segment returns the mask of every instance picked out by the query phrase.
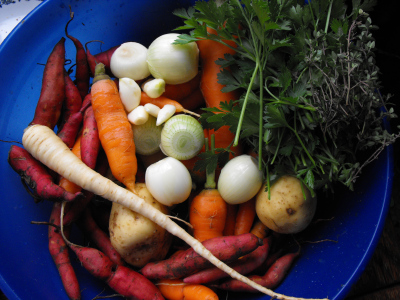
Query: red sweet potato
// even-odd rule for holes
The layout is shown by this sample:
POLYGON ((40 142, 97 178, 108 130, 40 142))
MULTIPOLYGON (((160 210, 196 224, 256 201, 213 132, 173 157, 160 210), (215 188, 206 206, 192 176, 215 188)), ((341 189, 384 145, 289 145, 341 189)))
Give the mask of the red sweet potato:
POLYGON ((86 237, 88 237, 97 247, 101 251, 108 256, 113 263, 119 265, 123 265, 125 264, 119 253, 115 250, 111 243, 108 235, 98 226, 93 218, 91 211, 87 206, 82 215, 79 219, 77 223, 86 237))
MULTIPOLYGON (((271 241, 270 237, 263 239, 263 244, 253 251, 239 259, 231 263, 230 266, 235 270, 244 275, 251 273, 254 270, 264 263, 268 255, 269 250, 271 241)), ((190 284, 205 284, 209 283, 225 278, 229 277, 229 275, 220 269, 216 267, 212 267, 195 273, 193 275, 186 277, 183 281, 190 284)))
MULTIPOLYGON (((64 287, 69 299, 74 300, 78 300, 81 296, 79 283, 77 279, 76 274, 71 264, 69 255, 68 248, 60 232, 58 227, 54 227, 56 226, 60 226, 60 221, 61 203, 54 203, 50 218, 49 223, 55 225, 55 226, 49 226, 48 235, 49 244, 48 245, 50 253, 55 264, 57 268, 64 287)), ((64 227, 64 234, 69 237, 69 231, 70 227, 64 227)))
POLYGON ((76 63, 75 82, 77 89, 79 92, 81 99, 85 97, 89 90, 90 80, 90 72, 86 53, 84 48, 81 42, 76 38, 68 34, 68 26, 73 19, 74 15, 72 11, 70 14, 70 19, 67 23, 65 29, 65 33, 68 38, 73 42, 76 49, 76 63))
POLYGON ((109 49, 94 55, 92 54, 91 53, 87 47, 87 42, 86 45, 86 51, 87 59, 92 76, 94 75, 95 66, 99 63, 103 63, 107 72, 105 73, 112 77, 116 77, 112 74, 110 67, 110 63, 111 57, 114 52, 120 45, 116 46, 113 47, 109 49))
MULTIPOLYGON (((276 288, 284 279, 296 258, 298 257, 299 251, 295 253, 288 253, 277 259, 263 276, 253 275, 248 277, 248 278, 261 285, 267 288, 272 289, 276 288)), ((242 282, 236 279, 231 279, 219 285, 218 284, 218 288, 223 290, 239 292, 246 292, 257 293, 257 290, 242 282)))
POLYGON ((65 39, 63 36, 57 44, 56 44, 47 60, 44 70, 42 81, 41 93, 38 101, 33 119, 29 124, 38 124, 47 126, 52 129, 54 129, 58 121, 61 114, 61 111, 65 96, 65 83, 64 74, 65 52, 65 39))
POLYGON ((8 154, 8 162, 13 169, 15 171, 20 175, 22 180, 32 191, 36 202, 43 200, 47 200, 56 202, 80 200, 84 195, 81 192, 73 194, 68 192, 53 182, 53 178, 50 174, 45 166, 33 157, 24 149, 18 146, 12 145, 8 154))
POLYGON ((79 111, 69 116, 62 128, 60 132, 57 134, 64 143, 70 148, 72 148, 75 142, 82 124, 83 116, 82 112, 79 111))
POLYGON ((140 299, 152 299, 156 300, 160 299, 164 299, 157 287, 152 282, 142 275, 135 271, 127 267, 114 264, 105 254, 98 250, 93 248, 80 246, 68 243, 69 246, 76 254, 83 267, 87 270, 94 276, 106 282, 113 290, 127 299, 137 300, 140 299))
MULTIPOLYGON (((66 204, 64 218, 64 225, 72 224, 70 223, 77 221, 81 214, 85 209, 94 197, 93 193, 86 190, 81 191, 84 195, 83 199, 80 199, 80 201, 74 201, 66 204)), ((99 156, 95 170, 104 177, 108 169, 108 162, 105 155, 104 151, 100 151, 99 156)))
POLYGON ((72 80, 66 70, 65 72, 64 72, 65 84, 65 97, 62 115, 63 121, 62 123, 65 123, 71 115, 81 110, 83 100, 77 87, 72 80))
POLYGON ((91 93, 88 93, 83 99, 82 106, 80 110, 83 114, 90 105, 91 107, 91 93))
POLYGON ((97 124, 95 119, 93 110, 90 105, 86 110, 84 114, 83 121, 83 129, 81 143, 81 158, 84 163, 93 169, 95 168, 100 147, 100 142, 97 124))
MULTIPOLYGON (((182 278, 200 270, 211 267, 210 262, 198 254, 191 248, 175 255, 171 258, 161 261, 148 263, 140 271, 142 274, 151 280, 160 279, 171 279, 182 278)), ((221 261, 230 262, 253 251, 262 244, 262 240, 250 233, 241 235, 235 236, 216 237, 202 242, 202 243, 209 251, 221 261)))

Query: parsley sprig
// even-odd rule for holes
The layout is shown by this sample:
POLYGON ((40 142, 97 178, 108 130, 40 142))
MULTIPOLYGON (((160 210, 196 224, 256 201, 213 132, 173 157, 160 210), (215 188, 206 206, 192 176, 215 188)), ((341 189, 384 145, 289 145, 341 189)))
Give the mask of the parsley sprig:
POLYGON ((206 108, 200 119, 205 127, 217 129, 224 125, 229 125, 231 131, 236 133, 234 146, 241 142, 247 144, 259 154, 259 167, 264 170, 267 184, 276 177, 287 173, 297 177, 312 191, 322 187, 328 189, 335 182, 340 182, 351 189, 363 167, 377 157, 382 150, 397 139, 400 134, 391 134, 383 126, 383 119, 397 117, 388 101, 391 95, 380 95, 379 69, 374 60, 375 42, 372 32, 376 29, 367 13, 377 2, 373 0, 353 0, 351 6, 347 6, 344 0, 313 0, 307 5, 304 1, 286 0, 227 0, 220 3, 213 1, 197 1, 192 8, 174 11, 176 15, 182 18, 185 24, 176 30, 188 30, 188 34, 181 34, 175 43, 182 44, 202 39, 210 39, 231 47, 227 41, 234 41, 237 46, 235 55, 227 55, 216 62, 223 68, 218 77, 219 82, 224 85, 223 91, 242 90, 242 96, 233 103, 221 103, 221 108, 206 108), (207 33, 207 27, 214 29, 216 34, 207 33), (371 155, 365 156, 365 149, 371 155))

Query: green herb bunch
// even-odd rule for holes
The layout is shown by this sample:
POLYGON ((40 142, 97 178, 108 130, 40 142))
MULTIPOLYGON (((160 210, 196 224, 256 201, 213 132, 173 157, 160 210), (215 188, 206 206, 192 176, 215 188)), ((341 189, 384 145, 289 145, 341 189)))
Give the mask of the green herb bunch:
POLYGON ((173 12, 184 20, 185 24, 176 30, 189 29, 189 34, 183 34, 174 42, 180 44, 203 39, 211 39, 229 46, 225 41, 236 41, 236 55, 228 55, 216 62, 223 68, 218 77, 220 83, 225 85, 224 91, 243 90, 242 96, 233 102, 221 104, 221 109, 206 108, 200 119, 205 127, 216 129, 224 125, 229 125, 232 132, 236 133, 234 145, 240 142, 250 146, 259 156, 259 167, 264 170, 267 185, 276 177, 285 174, 295 175, 312 191, 322 188, 329 190, 334 182, 340 182, 351 189, 362 168, 378 156, 385 147, 395 141, 400 134, 391 134, 384 128, 383 119, 397 117, 389 104, 390 96, 380 95, 379 69, 375 61, 375 43, 373 31, 377 29, 372 23, 368 13, 375 5, 375 1, 353 0, 349 6, 342 0, 313 0, 308 4, 294 0, 227 0, 220 3, 213 1, 198 1, 188 10, 181 9, 173 12), (207 27, 216 30, 216 34, 207 33, 207 27))

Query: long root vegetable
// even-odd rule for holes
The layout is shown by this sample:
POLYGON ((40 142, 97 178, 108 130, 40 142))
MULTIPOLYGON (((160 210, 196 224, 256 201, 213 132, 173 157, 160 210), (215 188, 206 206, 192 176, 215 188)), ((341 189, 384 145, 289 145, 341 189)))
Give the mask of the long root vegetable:
POLYGON ((201 72, 199 72, 194 78, 184 83, 172 85, 173 84, 168 84, 165 86, 165 90, 163 94, 166 97, 174 100, 179 102, 190 95, 191 94, 197 89, 199 88, 200 81, 201 77, 201 72))
MULTIPOLYGON (((59 186, 71 193, 76 193, 81 191, 83 189, 82 188, 74 183, 63 177, 61 177, 59 181, 59 186)), ((81 150, 81 134, 76 140, 71 150, 73 154, 77 156, 80 160, 81 158, 81 154, 80 156, 81 150)), ((69 146, 68 143, 67 146, 69 146)), ((61 138, 59 135, 58 136, 61 138)))
POLYGON ((242 281, 251 286, 257 290, 277 299, 297 300, 302 298, 290 297, 276 293, 262 286, 255 283, 246 277, 235 271, 215 257, 202 243, 195 239, 167 216, 151 206, 145 203, 144 200, 128 190, 103 177, 88 167, 72 153, 69 149, 57 136, 49 127, 41 125, 32 125, 25 129, 22 139, 24 147, 37 159, 62 176, 74 182, 83 188, 111 201, 118 203, 143 215, 167 230, 171 233, 184 241, 197 253, 201 256, 226 272, 232 277, 242 281))
POLYGON ((107 255, 114 264, 119 265, 125 265, 125 263, 121 256, 115 249, 112 245, 110 239, 106 233, 98 226, 93 217, 90 209, 87 206, 82 215, 78 221, 78 224, 85 236, 89 238, 97 247, 100 250, 106 255, 107 255))
POLYGON ((137 272, 124 266, 115 264, 102 252, 94 248, 84 247, 67 242, 68 246, 75 252, 79 260, 86 270, 95 277, 106 282, 112 289, 127 299, 133 300, 142 299, 150 299, 159 300, 164 299, 157 287, 149 280, 137 272))
POLYGON ((81 157, 83 162, 91 168, 94 169, 96 165, 100 149, 100 142, 98 130, 97 123, 95 119, 93 109, 90 105, 86 110, 84 114, 83 121, 83 128, 81 142, 81 157))
POLYGON ((165 298, 169 300, 219 300, 218 296, 213 290, 208 287, 201 285, 191 284, 187 284, 178 279, 164 279, 157 283, 157 286, 165 298))
POLYGON ((186 110, 190 111, 194 111, 198 110, 205 105, 205 101, 200 89, 196 89, 196 90, 191 93, 191 94, 179 101, 179 102, 186 110))
POLYGON ((65 29, 65 33, 68 38, 74 43, 76 50, 76 66, 75 79, 76 77, 75 83, 80 96, 82 100, 89 91, 90 77, 90 71, 86 53, 84 48, 81 42, 76 38, 68 34, 68 26, 74 17, 74 13, 70 11, 70 19, 67 23, 65 29))
MULTIPOLYGON (((271 243, 271 238, 269 237, 263 239, 263 245, 261 245, 255 250, 235 261, 229 264, 233 269, 244 275, 249 274, 260 266, 264 263, 268 255, 271 243)), ((216 267, 212 267, 198 272, 183 279, 184 283, 197 284, 206 284, 214 282, 223 278, 229 277, 229 275, 216 267)))
POLYGON ((78 111, 70 116, 62 128, 58 135, 64 142, 68 147, 72 148, 77 137, 79 131, 81 127, 83 116, 82 112, 78 111))
POLYGON ((224 236, 234 235, 235 226, 238 207, 237 205, 227 203, 227 216, 223 233, 224 236))
POLYGON ((172 105, 176 108, 176 112, 179 113, 185 113, 193 115, 197 117, 199 117, 199 115, 195 113, 184 108, 179 102, 172 99, 168 98, 163 95, 159 96, 161 97, 153 98, 149 97, 145 92, 142 92, 141 95, 140 105, 145 105, 149 103, 153 104, 159 107, 159 108, 163 108, 166 105, 172 105))
POLYGON ((47 200, 56 202, 67 201, 67 202, 77 200, 83 197, 82 193, 79 192, 75 193, 70 193, 53 182, 53 178, 44 165, 33 157, 29 152, 18 146, 12 145, 8 154, 8 162, 15 172, 16 172, 21 176, 21 180, 33 191, 35 202, 38 202, 42 200, 47 200))
POLYGON ((193 236, 201 242, 213 238, 223 236, 223 233, 227 216, 227 205, 220 195, 217 189, 204 189, 191 201, 189 209, 189 221, 193 228, 193 236))
POLYGON ((89 69, 94 77, 95 72, 95 68, 98 63, 100 63, 104 64, 106 74, 107 74, 114 77, 111 71, 110 66, 111 56, 120 45, 115 46, 109 49, 94 55, 92 54, 91 53, 87 47, 87 42, 85 46, 86 50, 87 60, 89 65, 89 69))
MULTIPOLYGON (((206 103, 207 108, 213 107, 220 108, 220 102, 229 102, 237 100, 239 98, 240 94, 237 89, 230 92, 222 92, 224 85, 218 82, 218 75, 222 69, 216 62, 219 59, 224 59, 225 54, 229 54, 234 55, 236 51, 233 49, 216 41, 209 39, 206 39, 197 41, 202 69, 200 87, 206 103)), ((227 148, 234 142, 235 134, 230 131, 228 126, 225 125, 215 131, 216 148, 227 148)), ((237 155, 243 152, 240 144, 235 147, 231 147, 231 150, 237 155)), ((210 34, 216 34, 216 31, 208 27, 207 30, 210 34)), ((235 47, 235 43, 230 41, 226 41, 230 46, 235 47)))
MULTIPOLYGON (((65 209, 64 221, 63 225, 70 224, 76 221, 91 201, 94 196, 93 193, 83 189, 84 198, 79 201, 75 201, 66 204, 65 209)), ((95 170, 104 177, 108 170, 108 163, 104 151, 100 151, 99 154, 95 170)), ((101 227, 105 231, 107 230, 101 227)), ((96 223, 98 223, 97 220, 96 218, 96 223)), ((108 222, 108 217, 107 220, 108 222)))
MULTIPOLYGON (((149 263, 140 270, 142 274, 151 279, 172 279, 185 277, 197 271, 210 267, 211 263, 206 259, 198 254, 191 248, 177 254, 172 257, 165 260, 149 263)), ((263 241, 250 234, 240 236, 218 237, 204 241, 202 244, 207 249, 220 260, 225 262, 229 262, 237 260, 240 257, 255 250, 263 241)))
POLYGON ((259 220, 257 219, 252 227, 250 232, 261 238, 262 238, 266 237, 270 230, 270 229, 259 220))
POLYGON ((239 204, 238 205, 238 210, 237 212, 235 225, 234 234, 237 235, 250 232, 251 229, 253 225, 254 220, 256 216, 255 205, 255 198, 253 198, 243 203, 239 204))
MULTIPOLYGON (((49 223, 55 226, 49 226, 48 233, 48 238, 49 242, 48 245, 49 251, 56 266, 58 271, 66 293, 71 300, 79 300, 81 296, 79 283, 72 265, 71 264, 68 248, 60 232, 60 223, 61 203, 54 203, 50 218, 49 223)), ((64 235, 69 236, 69 227, 64 228, 64 235)))
POLYGON ((107 156, 111 171, 114 177, 132 191, 135 189, 137 166, 137 161, 132 126, 127 117, 126 112, 121 100, 116 84, 105 73, 104 65, 100 63, 96 67, 95 76, 91 90, 92 99, 91 100, 94 114, 98 129, 101 144, 107 156))
MULTIPOLYGON (((299 254, 299 252, 285 254, 274 262, 263 276, 255 275, 248 277, 253 281, 267 288, 272 289, 276 288, 283 280, 299 254)), ((244 284, 236 279, 231 279, 219 285, 218 288, 225 290, 239 292, 250 292, 254 293, 259 292, 248 285, 244 284)))
POLYGON ((60 127, 62 128, 63 124, 63 123, 67 122, 69 117, 80 110, 82 106, 82 98, 77 87, 72 80, 69 75, 67 71, 64 71, 65 87, 65 97, 62 115, 62 119, 60 127))
POLYGON ((64 65, 65 61, 65 39, 63 36, 57 44, 56 44, 47 60, 44 70, 42 81, 41 93, 37 104, 33 120, 31 121, 30 125, 35 124, 45 125, 52 129, 55 127, 61 114, 62 105, 64 101, 65 93, 64 65))

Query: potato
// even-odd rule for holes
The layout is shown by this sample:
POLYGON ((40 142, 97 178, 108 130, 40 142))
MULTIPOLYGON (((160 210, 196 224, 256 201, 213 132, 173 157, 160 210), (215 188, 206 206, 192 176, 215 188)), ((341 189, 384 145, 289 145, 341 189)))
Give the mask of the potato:
POLYGON ((315 197, 311 197, 309 190, 305 186, 302 190, 301 181, 294 177, 285 175, 281 177, 271 185, 270 200, 264 185, 256 196, 256 212, 258 217, 262 223, 272 230, 279 233, 288 234, 298 233, 306 228, 310 223, 314 216, 317 202, 315 197), (304 199, 303 190, 306 196, 304 199))
MULTIPOLYGON (((141 267, 150 261, 161 260, 165 258, 171 244, 172 238, 170 233, 152 221, 135 212, 117 203, 113 203, 111 211, 109 223, 110 239, 113 246, 127 263, 135 267, 141 267)), ((164 213, 168 213, 168 209, 163 205, 153 198, 144 183, 136 183, 136 191, 139 197, 143 198, 145 201, 164 213)))

